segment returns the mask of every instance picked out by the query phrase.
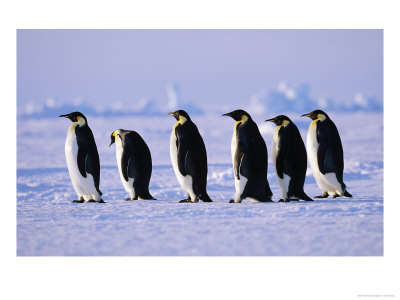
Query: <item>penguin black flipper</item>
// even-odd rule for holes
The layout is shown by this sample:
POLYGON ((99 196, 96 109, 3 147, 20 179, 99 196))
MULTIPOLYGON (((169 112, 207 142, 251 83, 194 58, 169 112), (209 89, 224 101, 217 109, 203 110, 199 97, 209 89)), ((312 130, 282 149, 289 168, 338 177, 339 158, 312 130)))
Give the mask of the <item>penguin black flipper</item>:
MULTIPOLYGON (((124 179, 129 182, 129 178, 135 179, 139 176, 138 168, 135 167, 138 163, 138 154, 141 153, 136 153, 134 145, 133 146, 136 136, 134 135, 138 133, 131 131, 123 134, 118 134, 122 142, 123 152, 121 156, 121 171, 124 179)), ((139 148, 139 143, 137 145, 139 148)))
POLYGON ((285 170, 285 173, 289 173, 287 169, 289 168, 288 164, 285 164, 285 162, 287 154, 287 149, 284 143, 281 142, 278 152, 276 160, 276 171, 278 176, 282 179, 284 178, 283 174, 285 170))
POLYGON ((126 181, 129 181, 128 171, 129 169, 129 165, 132 153, 129 150, 129 148, 127 149, 126 150, 124 146, 124 150, 121 157, 121 170, 123 177, 126 181))
MULTIPOLYGON (((325 175, 325 174, 330 171, 326 169, 325 160, 326 162, 326 156, 328 148, 328 145, 326 141, 321 141, 319 144, 318 150, 317 152, 318 166, 321 173, 325 175)), ((331 171, 332 173, 332 170, 331 171)))
POLYGON ((243 143, 239 141, 235 154, 234 159, 234 170, 235 176, 239 181, 240 179, 240 171, 242 162, 245 152, 245 147, 243 143))
MULTIPOLYGON (((85 178, 87 177, 86 170, 86 161, 88 153, 88 148, 86 145, 82 145, 80 146, 78 146, 77 163, 80 174, 85 178)), ((79 145, 79 143, 77 144, 79 145)))
POLYGON ((188 174, 187 171, 187 162, 188 152, 189 148, 184 136, 177 138, 178 147, 177 145, 178 167, 180 172, 183 176, 185 176, 188 174))
POLYGON ((135 153, 135 147, 133 147, 133 137, 132 136, 134 132, 130 132, 123 135, 119 135, 121 139, 123 147, 123 152, 121 156, 121 171, 124 178, 127 182, 131 178, 136 179, 140 172, 140 168, 138 168, 138 164, 140 164, 140 159, 143 157, 139 157, 139 153, 135 153))

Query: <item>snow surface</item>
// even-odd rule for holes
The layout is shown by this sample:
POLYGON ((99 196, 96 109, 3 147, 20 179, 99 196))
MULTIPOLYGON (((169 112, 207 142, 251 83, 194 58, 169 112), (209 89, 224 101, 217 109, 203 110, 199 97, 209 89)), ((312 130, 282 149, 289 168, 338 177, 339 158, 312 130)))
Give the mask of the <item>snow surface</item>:
MULTIPOLYGON (((17 254, 22 256, 41 255, 149 255, 220 255, 231 256, 265 255, 292 256, 298 255, 313 256, 383 256, 383 112, 330 113, 340 132, 344 148, 345 166, 344 180, 354 198, 321 199, 313 202, 269 203, 254 203, 247 200, 240 204, 228 204, 234 193, 234 180, 230 152, 230 142, 234 123, 232 119, 213 113, 192 115, 192 119, 197 124, 206 144, 209 162, 208 191, 213 203, 181 204, 177 202, 186 196, 180 187, 173 171, 169 155, 169 139, 174 119, 168 115, 105 117, 100 115, 88 117, 88 122, 94 134, 98 148, 101 162, 101 174, 100 187, 106 204, 88 203, 83 204, 71 203, 76 196, 70 181, 64 155, 64 146, 69 120, 56 117, 46 118, 18 117, 17 129, 17 254), (118 128, 131 129, 139 132, 148 144, 153 158, 153 173, 150 184, 150 191, 157 201, 124 201, 126 194, 121 183, 115 158, 115 146, 109 147, 111 133, 118 128)), ((254 117, 267 144, 270 162, 268 176, 275 202, 280 198, 281 193, 274 174, 271 159, 271 148, 274 125, 262 122, 276 115, 266 113, 254 117)), ((321 193, 317 186, 309 168, 307 172, 305 192, 312 197, 321 193)), ((287 114, 299 126, 304 142, 310 120, 295 114, 287 114)))

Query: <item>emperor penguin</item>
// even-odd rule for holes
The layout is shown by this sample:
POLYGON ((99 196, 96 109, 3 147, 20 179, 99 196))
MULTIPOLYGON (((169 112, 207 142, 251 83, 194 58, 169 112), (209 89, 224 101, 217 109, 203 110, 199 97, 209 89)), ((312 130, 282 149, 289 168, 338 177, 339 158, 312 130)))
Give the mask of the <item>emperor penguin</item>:
POLYGON ((176 176, 183 190, 188 193, 188 198, 180 201, 180 203, 189 202, 197 202, 201 200, 205 202, 212 202, 206 190, 208 168, 207 165, 207 155, 205 145, 196 125, 192 121, 188 114, 183 110, 178 110, 167 114, 174 116, 177 121, 173 127, 170 138, 170 154, 173 167, 176 176))
POLYGON ((125 189, 129 194, 130 198, 126 198, 123 200, 143 200, 147 199, 156 200, 149 192, 149 186, 152 170, 152 160, 150 151, 146 143, 138 133, 130 130, 118 129, 111 134, 111 140, 110 147, 114 142, 116 145, 116 157, 119 171, 122 183, 125 189))
POLYGON ((230 203, 240 203, 243 199, 248 198, 257 202, 271 202, 272 193, 267 179, 268 159, 267 147, 260 133, 257 125, 248 113, 243 110, 236 110, 222 115, 232 117, 236 122, 234 126, 233 134, 231 144, 231 152, 234 171, 235 183, 235 188, 236 192, 235 197, 230 203))
POLYGON ((281 189, 283 199, 279 200, 281 202, 297 201, 299 198, 308 201, 314 201, 304 193, 304 184, 307 166, 307 156, 306 149, 297 126, 285 115, 280 115, 273 118, 266 120, 275 123, 277 126, 273 135, 272 152, 272 157, 275 167, 277 181, 281 189))
POLYGON ((78 196, 78 200, 73 200, 73 202, 82 203, 86 200, 88 202, 94 202, 105 203, 101 198, 102 193, 99 188, 100 176, 100 167, 99 156, 93 134, 88 125, 87 119, 81 112, 72 112, 72 113, 58 116, 70 119, 73 123, 69 127, 65 144, 65 152, 67 164, 72 184, 78 196))
POLYGON ((330 194, 334 198, 341 196, 352 197, 352 195, 346 190, 346 186, 343 181, 343 171, 344 167, 343 154, 343 150, 340 136, 334 123, 324 111, 320 110, 315 110, 307 114, 301 115, 311 118, 312 121, 309 127, 307 138, 307 151, 314 177, 323 194, 314 198, 327 198, 330 194))

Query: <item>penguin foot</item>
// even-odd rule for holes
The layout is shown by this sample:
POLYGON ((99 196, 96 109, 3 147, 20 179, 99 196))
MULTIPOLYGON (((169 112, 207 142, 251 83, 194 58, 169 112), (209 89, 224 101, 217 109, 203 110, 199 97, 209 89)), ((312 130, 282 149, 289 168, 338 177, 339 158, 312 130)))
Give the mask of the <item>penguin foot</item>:
POLYGON ((127 197, 129 198, 124 198, 125 201, 130 201, 137 200, 137 198, 132 198, 134 199, 127 197))
POLYGON ((192 201, 189 199, 182 199, 184 200, 180 200, 179 203, 189 203, 192 201))
POLYGON ((155 198, 144 198, 138 197, 137 201, 138 200, 158 200, 155 198))
POLYGON ((321 195, 313 197, 315 198, 326 198, 330 195, 328 193, 325 192, 321 195))
POLYGON ((341 196, 342 195, 336 194, 333 196, 333 200, 334 199, 341 196))
POLYGON ((105 201, 101 199, 99 201, 93 200, 95 199, 91 199, 86 202, 91 203, 107 203, 105 201))
POLYGON ((82 198, 78 199, 80 200, 72 200, 73 203, 84 203, 84 199, 82 198))
POLYGON ((274 201, 270 198, 272 197, 267 197, 266 199, 258 200, 257 198, 257 202, 269 202, 274 203, 274 201))
POLYGON ((290 201, 299 201, 299 198, 290 198, 290 201))
POLYGON ((241 203, 241 200, 240 202, 236 202, 234 201, 236 200, 232 199, 228 202, 231 203, 241 203))
POLYGON ((289 202, 292 200, 288 199, 281 199, 277 202, 289 202))

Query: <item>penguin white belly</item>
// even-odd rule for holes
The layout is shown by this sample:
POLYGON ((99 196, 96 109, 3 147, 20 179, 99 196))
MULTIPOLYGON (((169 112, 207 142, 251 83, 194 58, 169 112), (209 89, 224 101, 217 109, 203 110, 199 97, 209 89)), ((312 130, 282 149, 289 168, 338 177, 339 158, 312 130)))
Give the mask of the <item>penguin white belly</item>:
POLYGON ((279 142, 280 144, 279 136, 278 134, 281 126, 278 126, 275 130, 273 137, 272 150, 272 157, 274 164, 275 168, 276 178, 282 192, 282 195, 283 199, 287 199, 287 194, 289 186, 290 181, 291 177, 284 173, 283 174, 283 179, 278 176, 278 174, 276 166, 276 159, 278 154, 279 148, 279 142))
POLYGON ((123 148, 121 140, 118 136, 115 140, 116 148, 116 158, 120 176, 122 184, 123 184, 124 188, 129 194, 132 200, 133 199, 137 196, 133 187, 133 178, 129 178, 129 175, 128 177, 128 181, 126 181, 122 173, 121 158, 122 158, 123 148))
POLYGON ((319 169, 318 164, 318 149, 319 145, 317 139, 316 131, 317 127, 315 121, 311 122, 307 136, 307 150, 311 167, 313 172, 314 177, 319 187, 322 191, 327 193, 332 196, 336 194, 342 195, 344 191, 342 190, 341 185, 336 178, 336 174, 332 172, 330 173, 322 174, 319 169))
POLYGON ((79 197, 83 197, 86 201, 92 199, 98 201, 100 198, 100 196, 96 189, 94 184, 94 180, 92 175, 88 173, 86 178, 83 177, 80 172, 77 163, 78 146, 75 133, 75 126, 72 124, 69 128, 65 145, 65 152, 67 164, 72 184, 75 190, 79 197))
POLYGON ((193 191, 193 183, 192 176, 188 175, 184 176, 180 173, 178 165, 177 149, 176 142, 177 139, 175 135, 175 127, 172 131, 170 139, 170 154, 171 160, 175 174, 180 185, 190 196, 192 202, 196 202, 196 196, 193 191))
MULTIPOLYGON (((239 174, 239 181, 237 178, 234 173, 235 184, 235 188, 236 192, 234 201, 237 202, 241 202, 240 196, 242 195, 247 183, 248 179, 245 177, 239 174)), ((235 155, 237 146, 236 129, 236 124, 235 126, 235 130, 234 130, 231 142, 231 152, 233 167, 235 170, 235 155)))

